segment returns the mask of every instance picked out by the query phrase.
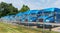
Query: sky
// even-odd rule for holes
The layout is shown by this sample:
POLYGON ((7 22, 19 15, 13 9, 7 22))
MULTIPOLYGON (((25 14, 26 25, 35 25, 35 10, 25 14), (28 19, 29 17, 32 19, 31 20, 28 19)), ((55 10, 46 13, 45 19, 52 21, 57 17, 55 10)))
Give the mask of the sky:
POLYGON ((21 9, 21 8, 23 4, 28 5, 28 6, 31 10, 35 10, 33 9, 38 10, 48 8, 57 7, 55 8, 60 8, 60 0, 0 0, 0 4, 1 2, 12 3, 13 5, 13 6, 19 9, 21 9))

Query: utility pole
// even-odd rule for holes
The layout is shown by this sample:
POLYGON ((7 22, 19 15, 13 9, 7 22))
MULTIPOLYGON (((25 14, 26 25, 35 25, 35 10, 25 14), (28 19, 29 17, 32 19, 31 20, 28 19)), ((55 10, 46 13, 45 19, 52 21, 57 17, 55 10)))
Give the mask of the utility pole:
POLYGON ((44 20, 45 20, 44 16, 44 12, 42 12, 43 18, 44 18, 43 21, 43 29, 42 33, 46 33, 44 31, 45 27, 45 23, 44 20))

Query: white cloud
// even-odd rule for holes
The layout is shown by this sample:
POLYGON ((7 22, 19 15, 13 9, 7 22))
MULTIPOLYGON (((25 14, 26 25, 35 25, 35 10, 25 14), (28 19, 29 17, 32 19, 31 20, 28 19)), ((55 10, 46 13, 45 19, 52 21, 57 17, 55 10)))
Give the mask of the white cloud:
POLYGON ((52 5, 55 7, 60 8, 60 0, 58 0, 52 5))
POLYGON ((36 0, 38 1, 34 0, 29 0, 31 1, 27 0, 23 1, 25 0, 21 0, 23 4, 29 5, 28 6, 32 9, 41 9, 45 8, 54 7, 53 4, 58 0, 36 0))
POLYGON ((2 2, 4 2, 4 0, 0 0, 0 4, 2 2))

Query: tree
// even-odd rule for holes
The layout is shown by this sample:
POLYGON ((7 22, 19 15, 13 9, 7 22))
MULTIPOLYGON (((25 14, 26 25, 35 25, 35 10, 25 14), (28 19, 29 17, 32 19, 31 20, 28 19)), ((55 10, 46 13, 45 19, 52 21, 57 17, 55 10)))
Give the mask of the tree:
POLYGON ((18 9, 13 6, 12 4, 8 4, 4 2, 1 2, 0 5, 0 17, 3 16, 9 15, 13 15, 17 13, 18 13, 18 9))
POLYGON ((20 12, 24 12, 28 10, 30 10, 30 9, 27 5, 23 5, 21 9, 20 8, 20 12))

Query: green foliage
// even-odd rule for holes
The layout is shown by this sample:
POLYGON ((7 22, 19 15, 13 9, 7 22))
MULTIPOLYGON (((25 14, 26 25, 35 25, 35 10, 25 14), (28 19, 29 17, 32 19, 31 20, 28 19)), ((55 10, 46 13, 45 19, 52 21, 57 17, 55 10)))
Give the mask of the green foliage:
POLYGON ((30 8, 28 6, 24 5, 23 5, 20 11, 21 12, 27 12, 25 11, 30 10, 30 8))
POLYGON ((0 5, 0 17, 8 15, 13 15, 19 12, 24 12, 28 10, 30 10, 30 8, 28 6, 24 5, 22 6, 21 10, 18 11, 17 7, 16 9, 12 4, 4 3, 6 2, 1 2, 0 5))
POLYGON ((2 2, 0 4, 0 18, 2 16, 14 14, 18 13, 18 9, 13 6, 12 4, 9 4, 2 2))

